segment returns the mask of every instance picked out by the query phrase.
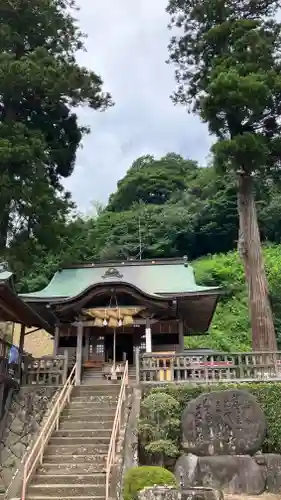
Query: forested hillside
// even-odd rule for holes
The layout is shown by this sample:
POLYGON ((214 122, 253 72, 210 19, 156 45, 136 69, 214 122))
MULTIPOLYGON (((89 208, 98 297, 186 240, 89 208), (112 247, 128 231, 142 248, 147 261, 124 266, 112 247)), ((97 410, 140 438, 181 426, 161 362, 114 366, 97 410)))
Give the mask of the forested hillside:
MULTIPOLYGON (((221 299, 214 317, 210 331, 210 335, 207 339, 201 338, 189 339, 187 345, 191 347, 200 346, 206 346, 228 351, 243 351, 251 350, 250 333, 250 324, 248 312, 247 297, 245 279, 242 264, 237 252, 229 252, 225 254, 217 254, 199 259, 194 262, 197 278, 197 282, 209 285, 221 285, 224 290, 224 295, 221 299)), ((281 265, 281 246, 276 244, 274 245, 266 245, 264 248, 264 255, 267 274, 269 282, 269 287, 271 303, 273 310, 278 344, 281 348, 281 285, 280 281, 281 265)))
MULTIPOLYGON (((194 263, 198 282, 210 285, 222 285, 225 291, 213 321, 210 338, 189 339, 189 346, 209 346, 225 350, 246 350, 250 348, 250 327, 247 308, 245 279, 242 266, 236 251, 238 226, 235 183, 232 178, 222 178, 217 176, 212 166, 202 168, 191 160, 186 160, 175 154, 170 154, 158 160, 149 155, 137 159, 117 186, 116 192, 111 195, 107 207, 97 207, 91 217, 78 216, 70 207, 64 218, 52 219, 51 223, 39 226, 30 234, 18 232, 13 238, 7 255, 10 265, 17 274, 17 286, 19 291, 35 290, 45 286, 57 269, 63 264, 80 261, 123 259, 130 257, 138 257, 149 258, 181 256, 185 255, 194 263)), ((265 256, 277 334, 281 337, 281 315, 279 275, 281 268, 281 222, 281 195, 279 190, 270 186, 261 186, 257 196, 260 227, 265 247, 265 256)))

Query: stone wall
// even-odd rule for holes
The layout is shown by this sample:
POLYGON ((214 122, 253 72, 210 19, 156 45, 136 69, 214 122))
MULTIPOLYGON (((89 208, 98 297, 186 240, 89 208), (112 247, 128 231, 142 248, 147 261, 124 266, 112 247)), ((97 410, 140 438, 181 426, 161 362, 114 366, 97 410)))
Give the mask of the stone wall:
POLYGON ((50 407, 54 397, 57 392, 57 387, 41 387, 36 386, 23 388, 18 392, 14 394, 11 406, 6 421, 6 427, 0 442, 0 486, 8 487, 19 466, 28 446, 32 444, 34 438, 38 433, 41 423, 50 407))

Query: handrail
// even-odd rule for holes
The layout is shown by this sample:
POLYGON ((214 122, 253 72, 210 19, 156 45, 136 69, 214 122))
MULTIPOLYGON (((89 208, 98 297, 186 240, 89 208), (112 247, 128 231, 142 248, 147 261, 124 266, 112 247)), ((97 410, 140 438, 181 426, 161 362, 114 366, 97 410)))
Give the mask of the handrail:
POLYGON ((126 397, 126 388, 128 384, 128 361, 126 361, 121 384, 117 405, 113 426, 111 436, 107 458, 106 465, 106 491, 105 500, 109 500, 109 487, 111 470, 113 465, 115 461, 117 440, 121 425, 123 403, 126 397))
POLYGON ((70 395, 75 382, 76 366, 75 364, 57 399, 34 445, 33 446, 24 466, 22 492, 21 500, 25 500, 27 487, 30 479, 34 470, 38 465, 38 461, 42 466, 44 451, 47 443, 54 430, 55 426, 57 431, 59 427, 59 419, 62 411, 66 403, 70 401, 70 395))

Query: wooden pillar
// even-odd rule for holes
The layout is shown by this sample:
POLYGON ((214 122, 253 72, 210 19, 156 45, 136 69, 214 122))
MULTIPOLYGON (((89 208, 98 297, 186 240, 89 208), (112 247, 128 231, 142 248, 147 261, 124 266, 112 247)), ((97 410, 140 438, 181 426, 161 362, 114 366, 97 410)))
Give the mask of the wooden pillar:
POLYGON ((151 328, 150 319, 148 318, 147 319, 146 317, 145 339, 146 337, 146 353, 151 353, 152 351, 152 343, 151 332, 151 328))
POLYGON ((183 353, 184 349, 184 323, 182 319, 180 319, 179 323, 178 327, 179 326, 178 332, 179 334, 179 347, 180 353, 183 353))
POLYGON ((24 349, 25 332, 25 325, 23 324, 22 323, 20 331, 19 346, 19 351, 21 355, 24 349))
POLYGON ((59 344, 60 335, 59 326, 56 326, 55 329, 54 342, 53 351, 53 355, 55 358, 58 354, 59 344))
POLYGON ((80 322, 77 327, 77 339, 76 360, 76 385, 80 385, 81 384, 82 364, 82 359, 83 339, 83 324, 84 323, 80 322))
POLYGON ((88 361, 89 359, 89 355, 90 337, 90 331, 88 326, 85 330, 85 340, 84 357, 84 361, 88 361))

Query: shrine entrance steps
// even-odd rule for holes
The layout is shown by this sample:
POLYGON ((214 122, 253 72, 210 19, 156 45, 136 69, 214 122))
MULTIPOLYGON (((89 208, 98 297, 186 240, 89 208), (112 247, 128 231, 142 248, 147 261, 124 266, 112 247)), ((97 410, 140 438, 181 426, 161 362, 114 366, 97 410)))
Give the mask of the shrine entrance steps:
POLYGON ((78 386, 73 389, 70 405, 63 410, 59 430, 53 434, 48 444, 44 455, 43 464, 37 471, 28 489, 27 500, 105 500, 105 484, 106 476, 105 469, 108 450, 117 404, 120 385, 78 386))
MULTIPOLYGON (((112 385, 116 384, 116 382, 112 382, 112 381, 105 378, 101 368, 84 368, 84 371, 82 379, 82 385, 87 386, 103 385, 105 386, 112 385)), ((129 385, 134 384, 136 380, 136 367, 133 365, 129 365, 128 371, 129 379, 129 385)), ((120 385, 120 381, 117 381, 117 386, 119 382, 120 385)))

